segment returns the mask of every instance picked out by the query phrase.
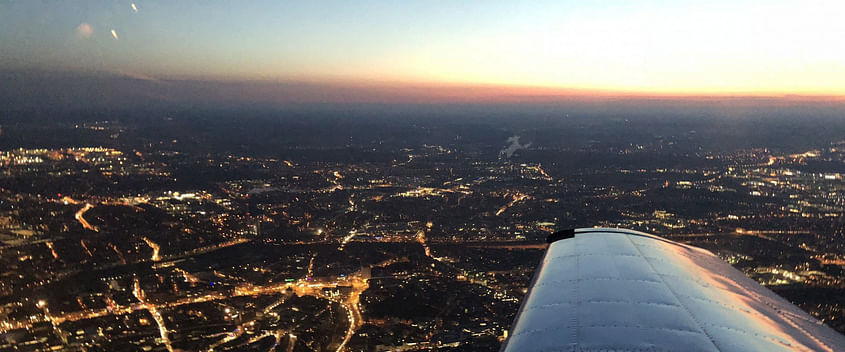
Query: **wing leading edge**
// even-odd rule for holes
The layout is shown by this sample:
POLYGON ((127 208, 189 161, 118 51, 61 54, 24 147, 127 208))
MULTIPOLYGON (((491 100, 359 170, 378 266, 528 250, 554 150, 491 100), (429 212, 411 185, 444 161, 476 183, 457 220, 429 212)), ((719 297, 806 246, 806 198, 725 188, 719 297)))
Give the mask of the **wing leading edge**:
POLYGON ((617 229, 586 228, 560 237, 550 244, 504 345, 502 351, 759 351, 845 351, 845 337, 735 269, 708 251, 637 231, 617 229))

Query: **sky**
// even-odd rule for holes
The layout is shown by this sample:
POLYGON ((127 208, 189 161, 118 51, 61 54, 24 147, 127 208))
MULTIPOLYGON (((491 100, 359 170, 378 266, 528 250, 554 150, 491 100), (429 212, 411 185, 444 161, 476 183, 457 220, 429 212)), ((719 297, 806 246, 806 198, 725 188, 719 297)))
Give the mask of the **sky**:
POLYGON ((436 1, 291 1, 269 0, 241 1, 92 1, 0 0, 0 69, 8 71, 34 71, 111 74, 140 80, 171 81, 255 82, 266 89, 267 82, 311 84, 360 89, 396 89, 410 96, 440 88, 443 96, 459 99, 481 95, 627 94, 642 95, 794 95, 845 96, 845 1, 751 0, 682 1, 436 1))

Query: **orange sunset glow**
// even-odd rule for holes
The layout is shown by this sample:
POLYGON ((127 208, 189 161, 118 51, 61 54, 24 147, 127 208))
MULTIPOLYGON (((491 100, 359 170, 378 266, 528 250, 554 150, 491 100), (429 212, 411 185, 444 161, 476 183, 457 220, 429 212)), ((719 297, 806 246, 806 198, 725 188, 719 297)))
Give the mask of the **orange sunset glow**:
MULTIPOLYGON (((664 1, 588 3, 548 1, 526 3, 492 2, 408 3, 398 7, 375 1, 362 4, 334 3, 330 6, 268 1, 242 6, 235 4, 192 5, 153 2, 91 10, 69 4, 20 2, 0 5, 0 30, 7 35, 0 39, 0 68, 13 71, 30 70, 110 74, 151 81, 183 80, 255 83, 253 95, 260 97, 266 84, 303 84, 359 90, 355 95, 400 96, 407 100, 441 100, 464 101, 565 96, 805 96, 832 97, 845 95, 845 47, 839 45, 845 33, 845 5, 837 1, 802 2, 785 0, 764 2, 726 1, 683 3, 664 1)), ((302 99, 318 102, 320 93, 302 99)))

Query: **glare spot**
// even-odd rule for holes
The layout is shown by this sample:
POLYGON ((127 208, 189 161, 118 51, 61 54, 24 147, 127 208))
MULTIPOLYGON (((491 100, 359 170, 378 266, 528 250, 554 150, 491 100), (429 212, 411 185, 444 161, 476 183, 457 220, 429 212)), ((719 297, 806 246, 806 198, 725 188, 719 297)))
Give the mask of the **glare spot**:
POLYGON ((115 40, 118 40, 119 38, 117 33, 116 30, 112 29, 111 32, 112 35, 115 40))
POLYGON ((93 29, 91 25, 87 23, 83 22, 77 26, 75 31, 76 31, 77 36, 81 38, 86 38, 90 37, 93 33, 93 29))

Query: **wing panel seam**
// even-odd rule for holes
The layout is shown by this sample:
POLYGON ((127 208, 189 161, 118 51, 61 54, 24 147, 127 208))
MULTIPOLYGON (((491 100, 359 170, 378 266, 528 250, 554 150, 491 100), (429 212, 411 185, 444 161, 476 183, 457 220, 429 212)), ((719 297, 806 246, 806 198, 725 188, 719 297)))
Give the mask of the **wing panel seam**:
POLYGON ((652 263, 642 252, 638 245, 632 240, 626 236, 626 238, 646 260, 646 261, 654 274, 661 278, 662 283, 675 298, 678 303, 680 303, 683 309, 691 319, 697 325, 701 331, 707 338, 713 346, 718 351, 722 351, 708 331, 706 330, 702 324, 689 310, 683 303, 678 296, 678 295, 674 290, 663 278, 657 271, 652 263))

